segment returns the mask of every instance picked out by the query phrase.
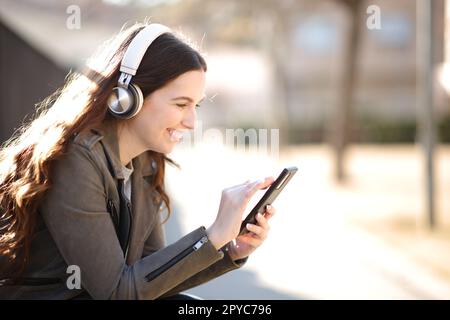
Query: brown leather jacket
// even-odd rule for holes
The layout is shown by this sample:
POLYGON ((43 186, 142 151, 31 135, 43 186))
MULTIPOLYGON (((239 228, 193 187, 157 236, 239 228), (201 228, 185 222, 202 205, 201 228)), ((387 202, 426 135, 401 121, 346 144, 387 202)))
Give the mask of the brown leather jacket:
POLYGON ((120 209, 120 199, 117 187, 118 180, 123 178, 119 158, 116 125, 112 122, 106 122, 99 127, 77 135, 70 144, 67 154, 57 161, 52 172, 52 186, 46 194, 39 208, 38 222, 32 242, 30 262, 23 277, 26 281, 21 284, 0 286, 0 298, 20 299, 68 299, 80 297, 99 299, 153 299, 169 296, 203 283, 243 265, 247 259, 232 261, 224 246, 219 251, 209 242, 203 225, 170 245, 166 246, 158 205, 152 202, 152 193, 156 192, 149 181, 154 171, 146 153, 133 159, 131 206, 131 223, 128 249, 125 254, 120 245, 114 224, 108 209, 108 204, 120 209), (79 266, 82 289, 69 289, 66 279, 74 273, 66 269, 71 265, 79 266))

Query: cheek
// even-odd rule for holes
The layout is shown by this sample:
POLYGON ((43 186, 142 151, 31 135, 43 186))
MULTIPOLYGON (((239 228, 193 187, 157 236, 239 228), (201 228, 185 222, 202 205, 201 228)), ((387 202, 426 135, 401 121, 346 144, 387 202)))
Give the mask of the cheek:
POLYGON ((136 133, 140 138, 141 140, 145 140, 147 145, 148 144, 154 145, 156 143, 160 143, 161 139, 165 139, 164 135, 168 134, 166 129, 173 126, 173 123, 168 122, 168 117, 163 114, 159 113, 151 112, 142 112, 137 115, 135 120, 134 127, 137 132, 136 133))
POLYGON ((170 105, 162 104, 155 104, 153 105, 144 105, 142 109, 136 117, 135 119, 137 126, 141 132, 145 132, 147 134, 151 133, 154 135, 160 135, 165 133, 167 128, 179 127, 179 126, 182 121, 182 112, 178 109, 170 105))
POLYGON ((159 128, 164 129, 170 128, 177 127, 179 126, 181 121, 182 121, 182 113, 174 107, 168 106, 162 110, 158 113, 156 117, 159 128))

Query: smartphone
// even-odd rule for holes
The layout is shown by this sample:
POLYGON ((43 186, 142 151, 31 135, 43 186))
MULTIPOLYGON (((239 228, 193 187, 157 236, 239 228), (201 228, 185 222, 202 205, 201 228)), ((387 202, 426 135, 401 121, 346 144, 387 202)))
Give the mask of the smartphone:
POLYGON ((261 199, 242 222, 239 235, 241 235, 249 232, 246 228, 247 223, 255 224, 257 223, 256 218, 256 213, 262 213, 266 211, 266 205, 272 204, 275 199, 276 199, 283 189, 291 179, 298 170, 298 168, 294 166, 294 167, 285 168, 274 182, 270 186, 261 199))

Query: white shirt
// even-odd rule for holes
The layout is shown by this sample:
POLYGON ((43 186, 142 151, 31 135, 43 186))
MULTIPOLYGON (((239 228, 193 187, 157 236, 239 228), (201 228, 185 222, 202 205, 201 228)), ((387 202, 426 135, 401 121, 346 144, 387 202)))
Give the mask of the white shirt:
POLYGON ((122 170, 124 177, 124 191, 126 198, 127 196, 128 201, 131 201, 131 176, 134 169, 131 160, 126 166, 122 166, 122 170))

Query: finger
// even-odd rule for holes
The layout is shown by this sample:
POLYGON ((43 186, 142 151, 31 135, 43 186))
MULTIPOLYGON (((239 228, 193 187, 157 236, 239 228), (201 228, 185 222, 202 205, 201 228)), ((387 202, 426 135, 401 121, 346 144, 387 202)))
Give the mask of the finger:
POLYGON ((259 225, 259 226, 268 231, 270 228, 270 227, 267 220, 262 214, 258 213, 256 216, 256 219, 259 225))
POLYGON ((272 206, 270 204, 266 206, 266 210, 264 216, 267 220, 273 217, 276 212, 276 209, 272 206))
POLYGON ((250 198, 259 190, 260 190, 264 189, 268 187, 274 182, 274 178, 272 177, 266 177, 265 179, 261 179, 252 183, 248 184, 248 189, 247 194, 248 198, 250 198))
POLYGON ((248 236, 246 237, 244 237, 240 238, 240 241, 245 243, 249 245, 254 248, 255 248, 259 247, 262 243, 262 240, 259 238, 248 236))
POLYGON ((231 187, 229 189, 241 188, 247 186, 250 182, 251 184, 251 180, 246 180, 245 182, 231 187))
POLYGON ((261 239, 265 239, 267 237, 267 233, 266 231, 263 227, 256 225, 248 223, 246 226, 248 230, 255 234, 256 235, 261 239))
POLYGON ((265 189, 267 188, 274 182, 274 178, 272 176, 268 176, 270 177, 267 177, 263 179, 262 184, 260 184, 257 188, 261 190, 261 189, 265 189))

